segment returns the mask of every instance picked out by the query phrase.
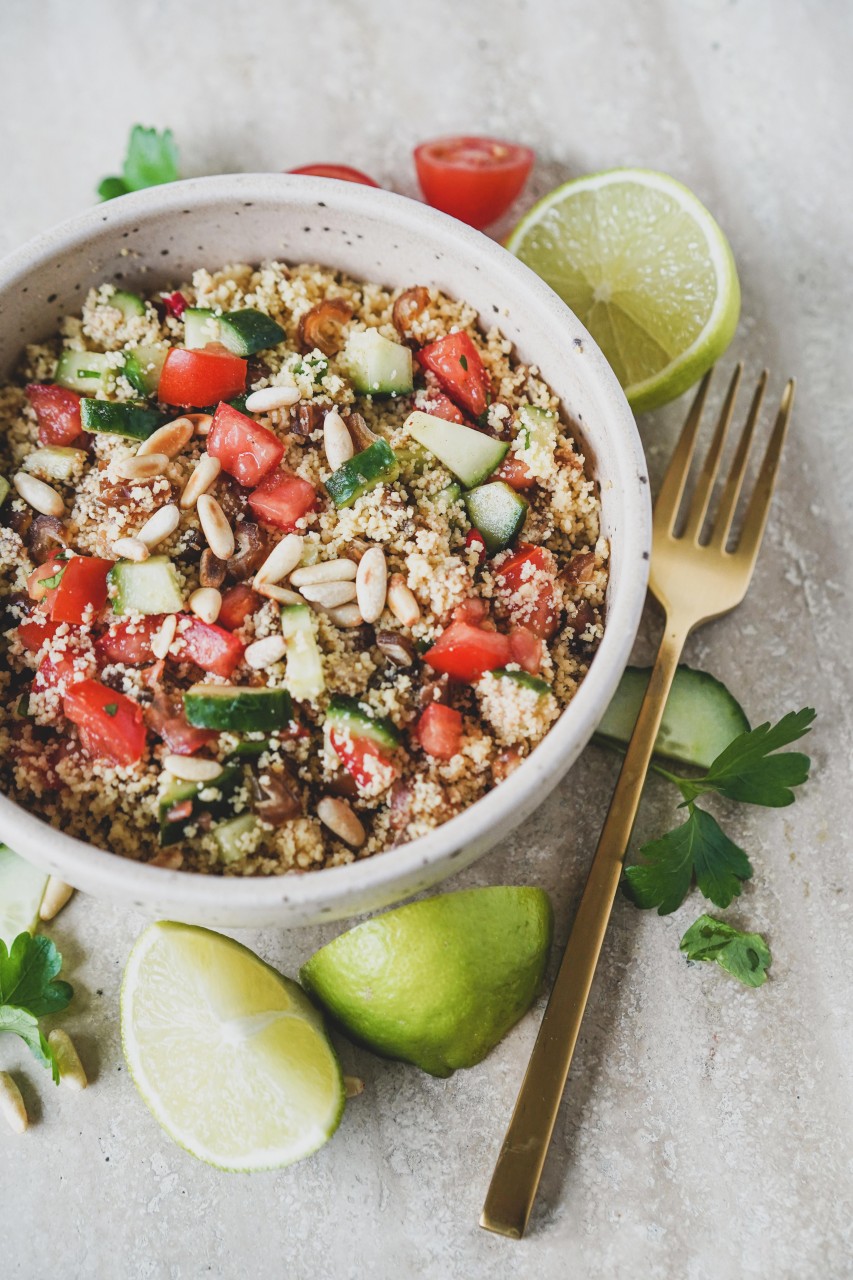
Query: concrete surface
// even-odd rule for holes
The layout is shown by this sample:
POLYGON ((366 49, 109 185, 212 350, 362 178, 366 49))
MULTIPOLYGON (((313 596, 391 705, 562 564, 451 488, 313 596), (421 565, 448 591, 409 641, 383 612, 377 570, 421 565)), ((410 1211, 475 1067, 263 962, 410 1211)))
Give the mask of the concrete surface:
MULTIPOLYGON (((366 1081, 334 1141, 306 1164, 275 1174, 233 1177, 199 1165, 163 1137, 128 1081, 117 1036, 118 979, 141 919, 78 897, 52 929, 78 993, 68 1019, 94 1081, 82 1097, 55 1090, 13 1042, 0 1044, 0 1065, 17 1072, 36 1122, 23 1139, 0 1131, 0 1233, 3 1276, 146 1280, 259 1276, 465 1280, 517 1277, 833 1278, 851 1275, 851 1189, 849 793, 851 746, 849 688, 851 485, 849 337, 850 235, 851 14, 841 0, 819 2, 521 3, 274 3, 41 3, 5 0, 0 47, 0 95, 4 124, 0 249, 87 205, 99 177, 117 168, 131 122, 174 127, 187 174, 337 160, 361 165, 384 183, 412 192, 410 146, 427 135, 484 129, 526 140, 538 149, 537 194, 566 176, 630 162, 668 170, 695 188, 728 230, 743 279, 744 314, 733 350, 752 376, 767 362, 775 395, 789 373, 800 378, 793 434, 756 582, 743 608, 695 637, 688 657, 727 681, 755 721, 813 702, 821 715, 811 741, 815 777, 792 810, 727 813, 727 828, 751 854, 757 874, 728 918, 766 932, 775 955, 770 983, 748 992, 711 966, 686 966, 677 939, 703 907, 698 895, 666 920, 618 902, 531 1230, 520 1245, 479 1230, 478 1210, 538 1022, 532 1013, 482 1066, 441 1082, 341 1044, 345 1068, 366 1081)), ((560 940, 564 939, 615 774, 614 762, 592 747, 535 819, 453 886, 507 881, 540 883, 554 894, 560 940)), ((289 973, 332 931, 245 935, 244 941, 289 973)), ((641 422, 656 476, 668 456, 684 402, 641 422)), ((658 835, 672 819, 673 795, 659 778, 650 783, 637 838, 658 835)))

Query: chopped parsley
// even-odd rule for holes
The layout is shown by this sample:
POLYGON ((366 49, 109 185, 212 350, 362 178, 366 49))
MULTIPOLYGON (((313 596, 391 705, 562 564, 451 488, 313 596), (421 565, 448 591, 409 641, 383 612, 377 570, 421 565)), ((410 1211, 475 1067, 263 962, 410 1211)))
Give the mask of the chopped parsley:
POLYGON ((761 986, 766 980, 766 971, 771 962, 771 954, 763 937, 756 933, 746 933, 724 922, 703 913, 686 932, 680 941, 680 950, 685 953, 688 960, 714 962, 746 986, 753 987, 761 986))
POLYGON ((459 362, 463 369, 467 372, 469 367, 467 358, 464 354, 459 357, 459 362))
POLYGON ((154 128, 147 128, 137 124, 132 128, 124 161, 121 176, 111 176, 102 180, 98 187, 98 195, 105 201, 130 192, 174 181, 179 178, 177 147, 171 130, 167 129, 160 133, 154 128))
POLYGON ((61 968, 62 958, 51 939, 25 932, 18 935, 8 950, 0 938, 0 1032, 16 1034, 24 1041, 37 1061, 51 1070, 54 1082, 59 1084, 59 1070, 54 1053, 40 1029, 38 1021, 40 1017, 58 1012, 65 1008, 72 998, 73 990, 67 982, 56 980, 61 968))
POLYGON ((113 717, 117 714, 118 706, 116 702, 111 702, 104 705, 104 710, 107 715, 113 717))
POLYGON ((61 565, 53 575, 48 578, 41 579, 41 585, 48 590, 58 587, 68 565, 61 565))

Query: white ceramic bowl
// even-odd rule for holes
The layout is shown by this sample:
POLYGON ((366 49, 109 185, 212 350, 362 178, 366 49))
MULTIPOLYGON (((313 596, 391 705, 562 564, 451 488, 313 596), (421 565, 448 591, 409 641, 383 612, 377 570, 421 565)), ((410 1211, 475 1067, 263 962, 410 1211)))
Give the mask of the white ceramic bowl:
POLYGON ((578 694, 540 746, 508 780, 456 818, 411 844, 345 867, 273 878, 238 879, 201 876, 138 864, 63 834, 0 796, 0 838, 37 865, 88 892, 167 917, 214 926, 294 925, 342 917, 396 902, 465 867, 529 815, 573 763, 601 718, 626 664, 638 625, 646 590, 650 536, 650 505, 646 466, 633 417, 613 373, 587 332, 560 299, 525 266, 489 238, 415 201, 380 190, 324 179, 265 174, 195 179, 144 191, 94 208, 28 243, 0 264, 0 344, 6 377, 24 344, 50 335, 62 315, 78 312, 89 286, 107 280, 148 291, 187 279, 196 267, 275 258, 320 262, 387 285, 433 285, 476 306, 486 327, 498 323, 524 361, 536 363, 571 417, 580 424, 583 448, 601 489, 603 528, 612 548, 605 635, 578 694))

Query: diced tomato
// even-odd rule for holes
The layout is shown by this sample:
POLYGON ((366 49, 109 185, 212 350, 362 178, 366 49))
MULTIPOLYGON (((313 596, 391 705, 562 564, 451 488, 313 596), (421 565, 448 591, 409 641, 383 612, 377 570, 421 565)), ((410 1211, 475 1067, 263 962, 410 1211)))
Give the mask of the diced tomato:
POLYGON ((80 406, 81 397, 77 393, 55 384, 29 384, 26 388, 27 397, 37 416, 39 427, 39 441, 41 445, 68 446, 74 443, 82 433, 80 406))
POLYGON ((151 704, 145 709, 144 718, 146 723, 165 743, 171 752, 180 755, 191 755, 200 749, 217 740, 218 735, 216 731, 200 729, 190 725, 187 721, 179 701, 171 698, 162 690, 158 690, 151 704))
POLYGON ((486 559, 486 547, 485 542, 481 534, 476 529, 471 529, 466 536, 465 543, 466 548, 474 547, 477 551, 480 564, 486 559))
POLYGON ((535 478, 530 472, 525 462, 510 451, 494 474, 494 480, 502 480, 515 490, 524 490, 534 487, 537 482, 535 478))
POLYGON ((248 617, 259 609, 264 602, 263 598, 246 583, 240 583, 230 588, 223 593, 221 606, 217 620, 217 624, 232 632, 239 629, 245 622, 248 617))
POLYGON ((75 556, 66 562, 58 586, 50 595, 50 616, 53 621, 79 624, 84 622, 88 613, 90 618, 96 616, 105 606, 107 599, 107 576, 113 565, 114 561, 93 557, 75 556))
POLYGON ((515 624, 529 628, 533 634, 542 638, 549 638, 558 626, 559 612, 554 585, 556 571, 553 556, 546 548, 521 543, 516 552, 500 564, 495 573, 496 589, 496 606, 515 624))
POLYGON ((542 654, 542 641, 529 627, 514 627, 509 634, 510 645, 513 661, 517 663, 526 671, 531 674, 538 674, 541 666, 542 654))
POLYGON ((456 332, 440 338, 417 352, 417 358, 421 366, 433 372, 444 390, 454 403, 475 419, 484 413, 490 401, 491 389, 490 382, 479 353, 467 332, 456 332))
POLYGON ((287 171, 287 173, 332 178, 375 187, 380 185, 360 170, 348 166, 335 164, 324 164, 320 163, 298 167, 287 171))
POLYGON ((503 667, 512 660, 509 637, 501 633, 473 626, 463 621, 454 621, 445 630, 439 639, 424 655, 424 661, 434 669, 461 681, 475 683, 485 672, 503 667))
POLYGON ((164 403, 181 407, 201 407, 238 396, 246 390, 247 361, 234 355, 217 344, 209 344, 203 349, 171 348, 166 357, 159 381, 157 398, 164 403))
POLYGON ((378 744, 367 738, 354 738, 344 734, 339 734, 333 730, 329 736, 331 744, 347 770, 362 790, 375 795, 388 788, 399 774, 399 769, 378 744), (370 766, 366 763, 370 759, 370 766))
POLYGON ((313 486, 305 480, 290 473, 276 471, 265 479, 249 496, 248 504, 259 519, 285 531, 294 531, 298 521, 314 507, 317 495, 313 486))
POLYGON ((430 755, 439 759, 448 760, 458 753, 461 743, 463 724, 462 717, 459 711, 443 704, 434 702, 428 705, 421 715, 416 728, 416 734, 424 750, 430 755))
POLYGON ((429 204, 480 230, 498 219, 521 193, 530 173, 535 157, 533 151, 526 147, 490 138, 463 136, 440 139, 422 144, 415 149, 414 156, 420 185, 429 204))
POLYGON ((30 618, 18 625, 16 634, 19 641, 28 652, 37 653, 46 640, 52 640, 56 634, 60 624, 47 619, 45 615, 37 613, 30 618))
POLYGON ((74 666, 75 653, 67 650, 55 656, 48 655, 43 658, 36 672, 32 685, 33 692, 38 692, 61 685, 68 686, 82 673, 74 666))
POLYGON ((207 440, 207 452, 220 460, 222 467, 244 487, 254 487, 278 465, 284 453, 284 445, 271 430, 225 403, 220 403, 215 412, 207 440))
POLYGON ((141 759, 145 749, 146 731, 141 707, 129 697, 106 686, 96 680, 88 679, 71 686, 65 693, 63 704, 65 716, 79 727, 82 743, 92 756, 103 757, 123 766, 131 765, 141 759))
POLYGON ((245 647, 242 641, 230 632, 214 624, 205 623, 201 619, 192 617, 186 629, 179 632, 177 640, 179 660, 193 662, 204 670, 226 678, 230 676, 241 660, 245 647))
POLYGON ((464 599, 453 611, 452 620, 468 623, 473 626, 480 626, 488 616, 488 607, 485 601, 479 596, 474 596, 464 599))
POLYGON ((151 614, 134 621, 122 621, 114 623, 95 641, 95 651, 101 663, 118 663, 130 666, 140 665, 151 662, 153 656, 151 644, 163 622, 163 615, 151 614))
POLYGON ((429 391, 424 402, 424 411, 433 416, 462 425, 466 423, 465 416, 457 406, 443 392, 435 391, 429 391))
POLYGON ((67 560, 63 557, 56 555, 47 560, 30 574, 27 580, 27 591, 31 600, 38 601, 44 600, 49 610, 60 580, 59 575, 67 564, 67 560))
POLYGON ((189 304, 183 294, 179 290, 169 294, 161 295, 162 302, 168 315, 178 319, 180 319, 189 304))

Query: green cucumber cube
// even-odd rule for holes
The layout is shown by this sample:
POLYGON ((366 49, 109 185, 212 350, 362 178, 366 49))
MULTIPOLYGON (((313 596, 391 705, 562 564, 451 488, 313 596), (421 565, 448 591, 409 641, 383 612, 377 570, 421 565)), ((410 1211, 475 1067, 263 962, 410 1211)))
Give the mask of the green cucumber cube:
POLYGON ((169 351, 169 347, 141 346, 131 350, 126 355, 122 373, 138 393, 149 397, 156 397, 162 369, 169 351))
POLYGON ((259 352, 276 346, 285 340, 286 336, 285 332, 277 323, 264 313, 255 309, 248 308, 226 313, 219 317, 219 340, 233 353, 242 357, 247 357, 259 352))
POLYGON ((482 536, 488 554, 493 555, 508 546, 520 532, 527 514, 528 504, 524 498, 503 481, 497 481, 476 487, 464 495, 464 501, 469 520, 482 536))
POLYGON ((285 688, 245 687, 229 685, 196 684, 183 694, 185 714, 189 723, 197 727, 238 732, 267 732, 286 727, 292 720, 292 703, 289 691, 285 688))
POLYGON ((108 392, 114 383, 116 371, 111 365, 105 353, 72 351, 67 349, 60 355, 54 375, 54 381, 59 385, 83 394, 94 395, 99 391, 108 392))
POLYGON ((317 643, 312 611, 307 605, 285 605, 281 611, 281 626, 286 645, 286 672, 285 677, 289 691, 296 700, 314 700, 325 690, 325 682, 322 657, 317 643))
POLYGON ((158 411, 142 405, 124 402, 120 403, 84 398, 81 401, 81 422, 84 430, 93 433, 115 434, 129 439, 146 440, 164 421, 163 415, 158 411))
POLYGON ((108 577, 117 591, 111 602, 113 611, 119 615, 134 612, 142 614, 169 614, 179 612, 183 606, 183 597, 175 568, 167 556, 159 555, 142 562, 120 561, 114 565, 108 577))
POLYGON ((219 323, 219 318, 213 310, 202 308, 187 308, 183 314, 185 346, 190 349, 204 348, 208 343, 221 341, 219 323))
POLYGON ((367 738, 382 748, 390 752, 395 750, 399 745, 401 737, 391 718, 375 715, 355 698, 343 695, 334 695, 330 701, 327 713, 326 723, 330 729, 346 735, 354 739, 367 738))
POLYGON ((467 489, 482 483, 499 467, 509 448, 509 444, 495 439, 474 428, 448 421, 417 410, 409 415, 404 425, 409 434, 443 463, 467 489))
POLYGON ((380 396, 403 395, 413 392, 413 370, 411 349, 384 337, 375 328, 352 333, 348 338, 344 353, 344 361, 348 368, 355 389, 362 394, 380 396))
POLYGON ((392 482, 399 473, 399 465, 395 453, 384 439, 377 439, 368 448, 340 466, 326 482, 327 491, 338 508, 349 507, 361 496, 380 484, 392 482))

